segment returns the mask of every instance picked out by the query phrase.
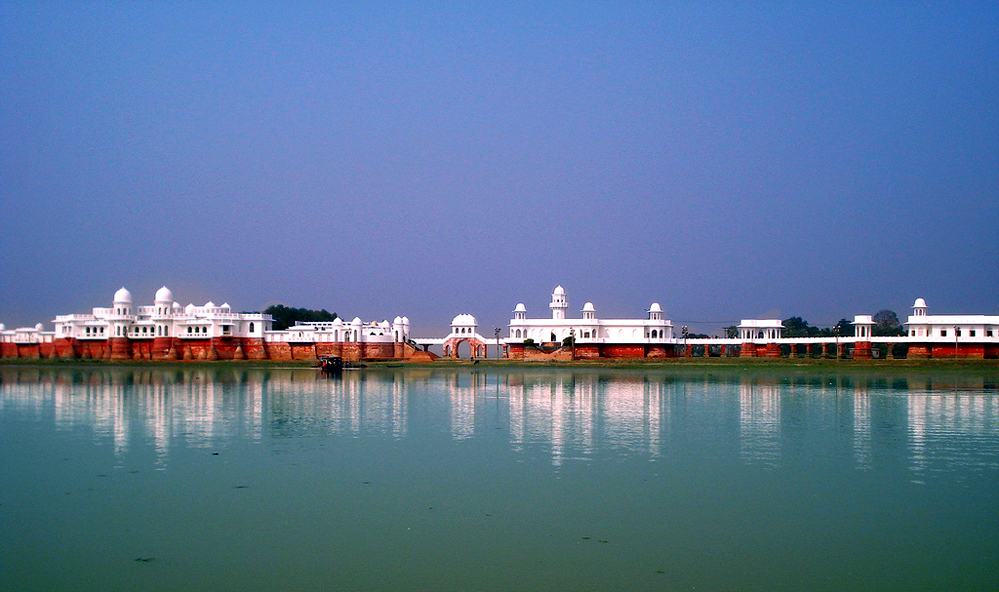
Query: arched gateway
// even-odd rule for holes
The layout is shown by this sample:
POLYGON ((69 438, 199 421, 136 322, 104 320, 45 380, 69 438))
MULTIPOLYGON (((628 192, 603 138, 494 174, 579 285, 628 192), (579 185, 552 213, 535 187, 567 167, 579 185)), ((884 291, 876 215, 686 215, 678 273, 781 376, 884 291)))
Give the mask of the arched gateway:
POLYGON ((458 314, 452 321, 451 333, 445 339, 443 345, 443 356, 455 359, 460 358, 460 347, 463 342, 468 344, 470 357, 487 357, 487 348, 485 338, 477 333, 477 320, 471 314, 458 314))

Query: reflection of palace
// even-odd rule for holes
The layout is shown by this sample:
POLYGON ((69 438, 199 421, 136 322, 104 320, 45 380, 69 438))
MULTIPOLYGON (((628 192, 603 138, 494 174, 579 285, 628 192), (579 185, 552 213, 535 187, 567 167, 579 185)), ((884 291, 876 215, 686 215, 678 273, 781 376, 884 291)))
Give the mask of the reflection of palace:
POLYGON ((411 436, 413 425, 436 426, 444 416, 450 437, 457 441, 501 435, 513 451, 527 454, 542 451, 557 466, 570 459, 610 453, 635 453, 652 458, 682 450, 690 442, 728 447, 745 462, 771 464, 800 460, 815 438, 828 439, 848 425, 856 468, 871 468, 879 452, 902 446, 917 477, 942 462, 977 463, 982 458, 999 456, 994 434, 999 432, 999 403, 994 384, 979 377, 952 375, 945 384, 923 375, 900 379, 809 376, 778 380, 761 377, 676 377, 665 374, 552 371, 518 372, 345 372, 340 378, 325 378, 313 370, 117 369, 94 370, 15 367, 0 369, 0 413, 27 410, 41 418, 50 414, 57 428, 88 426, 114 443, 119 455, 138 443, 153 446, 164 463, 172 446, 206 448, 233 437, 255 440, 334 435, 403 439, 411 436), (714 436, 732 434, 732 439, 699 440, 706 431, 714 436), (954 447, 955 438, 970 444, 954 447))

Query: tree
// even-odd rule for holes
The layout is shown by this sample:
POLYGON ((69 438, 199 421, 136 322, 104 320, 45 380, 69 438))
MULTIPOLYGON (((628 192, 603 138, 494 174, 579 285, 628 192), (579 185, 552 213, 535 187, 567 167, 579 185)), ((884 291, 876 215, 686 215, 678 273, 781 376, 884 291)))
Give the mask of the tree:
POLYGON ((296 308, 288 307, 278 304, 266 308, 262 313, 271 315, 274 321, 273 326, 273 330, 283 330, 296 324, 296 322, 331 322, 337 319, 338 315, 335 312, 331 313, 324 309, 320 310, 313 310, 302 308, 296 308))
POLYGON ((901 336, 906 333, 900 322, 895 312, 887 309, 881 309, 873 317, 874 324, 873 333, 874 336, 901 336))
POLYGON ((738 338, 739 334, 738 333, 738 327, 734 325, 730 326, 722 327, 725 334, 725 337, 731 339, 738 338))
POLYGON ((784 328, 782 331, 782 336, 787 337, 807 337, 811 335, 810 329, 815 329, 800 317, 792 317, 782 321, 784 328))
POLYGON ((854 327, 850 321, 844 318, 843 318, 834 326, 833 332, 837 335, 843 337, 850 337, 854 336, 854 327))

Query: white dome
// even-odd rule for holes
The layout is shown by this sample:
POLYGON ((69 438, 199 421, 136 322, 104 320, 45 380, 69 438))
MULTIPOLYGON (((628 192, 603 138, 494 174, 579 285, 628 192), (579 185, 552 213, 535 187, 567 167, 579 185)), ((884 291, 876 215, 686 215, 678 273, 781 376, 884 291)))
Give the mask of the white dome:
POLYGON ((39 323, 35 325, 35 330, 39 331, 40 332, 44 330, 44 325, 41 323, 39 323))
POLYGON ((132 296, 128 290, 123 287, 116 292, 115 291, 113 302, 116 303, 132 303, 132 296))
POLYGON ((0 324, 0 331, 2 331, 6 330, 5 324, 1 323, 0 324))
POLYGON ((213 308, 217 306, 211 301, 209 301, 205 304, 205 308, 213 308))
POLYGON ((526 308, 524 304, 519 302, 516 306, 514 313, 515 312, 526 312, 526 308))
POLYGON ((410 320, 405 316, 402 317, 402 322, 403 324, 408 326, 410 324, 410 320))
POLYGON ((360 317, 355 317, 350 324, 359 326, 362 325, 362 321, 361 321, 360 317))
POLYGON ((343 322, 341 318, 338 317, 334 319, 333 324, 334 325, 343 325, 343 322))
POLYGON ((390 329, 391 327, 388 321, 387 320, 383 320, 380 324, 379 326, 384 329, 390 329))
POLYGON ((396 325, 402 324, 402 320, 400 316, 396 316, 393 320, 393 324, 396 325))
POLYGON ((195 305, 194 307, 193 303, 189 303, 185 308, 185 312, 188 314, 193 314, 195 310, 195 305))
POLYGON ((649 311, 647 312, 657 312, 661 313, 662 309, 659 303, 655 302, 653 302, 650 307, 649 311))
POLYGON ((474 316, 469 314, 460 314, 453 318, 452 325, 455 326, 459 325, 464 326, 477 326, 477 322, 474 316))
POLYGON ((165 285, 155 292, 154 302, 158 303, 163 302, 169 302, 173 301, 173 294, 165 285))
POLYGON ((924 299, 920 297, 916 299, 914 303, 913 308, 925 308, 927 307, 926 303, 924 299))
POLYGON ((586 302, 582 310, 584 312, 595 312, 595 310, 594 305, 590 302, 586 302))
POLYGON ((561 285, 557 285, 559 286, 556 286, 553 292, 553 295, 565 295, 565 291, 561 285))

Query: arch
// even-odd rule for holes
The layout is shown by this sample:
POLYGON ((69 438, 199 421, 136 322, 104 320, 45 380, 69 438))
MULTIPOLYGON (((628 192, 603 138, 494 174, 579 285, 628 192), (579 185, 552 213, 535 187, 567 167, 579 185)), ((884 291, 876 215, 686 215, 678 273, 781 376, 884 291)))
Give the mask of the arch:
POLYGON ((255 328, 255 323, 251 321, 249 324, 249 332, 252 333, 254 332, 255 328))

